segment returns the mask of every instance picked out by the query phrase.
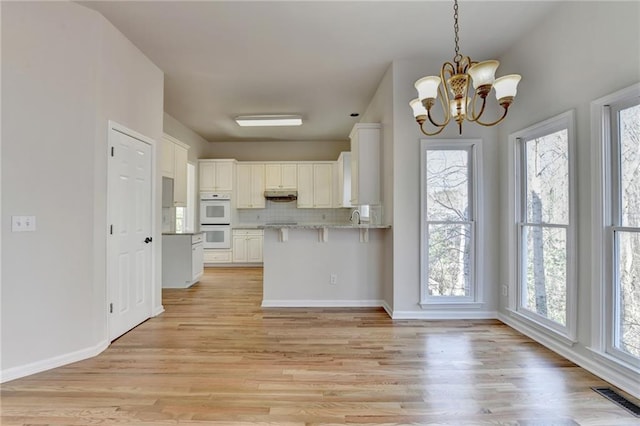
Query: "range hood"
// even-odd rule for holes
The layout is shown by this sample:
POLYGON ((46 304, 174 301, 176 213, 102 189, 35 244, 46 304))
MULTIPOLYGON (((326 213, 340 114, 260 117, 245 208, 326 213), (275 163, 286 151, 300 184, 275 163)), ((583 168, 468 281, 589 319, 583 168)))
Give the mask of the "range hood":
POLYGON ((266 190, 264 194, 265 199, 270 201, 277 202, 289 202, 297 200, 297 191, 293 190, 266 190))

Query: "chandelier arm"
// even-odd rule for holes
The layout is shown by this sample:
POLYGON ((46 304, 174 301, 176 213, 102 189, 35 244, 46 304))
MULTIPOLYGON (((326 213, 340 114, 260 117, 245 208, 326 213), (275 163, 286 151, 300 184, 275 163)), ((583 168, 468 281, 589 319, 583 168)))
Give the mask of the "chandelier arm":
POLYGON ((483 126, 489 127, 497 124, 504 120, 504 119, 507 115, 508 111, 508 106, 503 106, 504 110, 503 114, 500 118, 493 122, 487 123, 482 122, 479 120, 475 120, 475 122, 483 126))
POLYGON ((479 113, 477 115, 476 112, 476 102, 478 94, 476 91, 472 99, 472 104, 471 115, 467 115, 467 120, 471 122, 477 122, 484 112, 486 104, 486 97, 482 97, 482 105, 479 113))
POLYGON ((438 127, 444 127, 448 124, 450 120, 450 115, 449 117, 448 111, 445 107, 445 103, 443 99, 443 94, 439 86, 438 88, 438 96, 440 100, 441 105, 443 109, 443 114, 445 118, 445 119, 444 123, 440 124, 436 123, 430 113, 430 109, 427 110, 427 117, 429 121, 433 126, 438 127))
POLYGON ((446 124, 441 126, 437 126, 438 128, 438 130, 432 133, 426 132, 423 126, 424 126, 424 121, 423 123, 419 125, 419 127, 422 133, 427 136, 433 136, 437 135, 443 131, 446 126, 446 124))

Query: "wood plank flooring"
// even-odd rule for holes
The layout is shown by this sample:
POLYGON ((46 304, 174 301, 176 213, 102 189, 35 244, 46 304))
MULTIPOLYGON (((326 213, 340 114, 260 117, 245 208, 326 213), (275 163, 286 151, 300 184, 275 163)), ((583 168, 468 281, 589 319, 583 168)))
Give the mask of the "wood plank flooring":
POLYGON ((202 282, 187 290, 165 290, 162 297, 166 313, 147 321, 113 343, 106 351, 94 358, 1 385, 1 425, 300 425, 365 424, 566 426, 573 425, 639 425, 640 420, 589 389, 608 384, 497 321, 392 321, 382 309, 261 309, 262 268, 231 269, 207 269, 202 282))

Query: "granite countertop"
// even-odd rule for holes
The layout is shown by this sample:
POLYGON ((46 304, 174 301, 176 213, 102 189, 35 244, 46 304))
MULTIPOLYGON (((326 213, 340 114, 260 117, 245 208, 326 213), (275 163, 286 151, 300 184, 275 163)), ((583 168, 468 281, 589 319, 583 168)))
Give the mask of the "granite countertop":
POLYGON ((202 232, 163 232, 162 235, 185 235, 187 236, 198 235, 202 234, 202 232))
POLYGON ((325 228, 340 229, 390 229, 391 225, 375 224, 370 224, 366 223, 362 224, 340 223, 333 224, 329 223, 319 224, 306 223, 296 224, 288 224, 270 224, 258 225, 258 229, 281 229, 285 228, 290 229, 321 229, 325 228))

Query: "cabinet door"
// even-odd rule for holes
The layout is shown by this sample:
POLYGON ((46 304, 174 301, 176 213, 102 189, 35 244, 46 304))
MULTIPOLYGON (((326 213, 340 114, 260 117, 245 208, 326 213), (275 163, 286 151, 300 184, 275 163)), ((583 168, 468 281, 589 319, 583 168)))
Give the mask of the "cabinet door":
POLYGON ((314 208, 332 208, 332 202, 333 170, 333 164, 313 164, 313 195, 314 200, 313 205, 314 208))
POLYGON ((282 164, 281 171, 281 184, 283 189, 290 189, 294 190, 297 189, 297 164, 282 164))
POLYGON ((252 164, 251 167, 251 208, 264 208, 266 204, 264 196, 265 184, 265 164, 252 164))
POLYGON ((238 235, 234 234, 232 238, 232 259, 234 263, 247 263, 247 246, 246 235, 242 234, 238 235))
POLYGON ((161 170, 162 176, 174 178, 174 169, 175 165, 174 156, 174 142, 164 139, 162 141, 161 164, 161 170))
POLYGON ((313 208, 313 201, 314 197, 313 190, 313 164, 297 164, 297 179, 298 191, 297 208, 313 208))
POLYGON ((282 169, 281 164, 265 164, 265 188, 269 190, 276 190, 282 188, 282 169))
POLYGON ((216 163, 209 161, 200 161, 199 164, 199 187, 200 191, 215 191, 216 169, 216 163))
POLYGON ((246 242, 246 249, 247 261, 251 263, 256 263, 263 262, 263 236, 248 236, 246 242))
POLYGON ((178 145, 174 145, 175 172, 174 175, 174 205, 180 207, 186 207, 187 203, 187 169, 188 151, 183 147, 178 145))
POLYGON ((192 280, 196 280, 203 274, 204 262, 204 252, 202 244, 196 244, 192 246, 192 280))
POLYGON ((229 161, 221 161, 215 163, 215 191, 232 191, 233 181, 233 162, 229 161))
POLYGON ((248 164, 238 164, 236 169, 237 177, 236 204, 236 208, 251 208, 252 204, 252 175, 252 165, 248 164))

